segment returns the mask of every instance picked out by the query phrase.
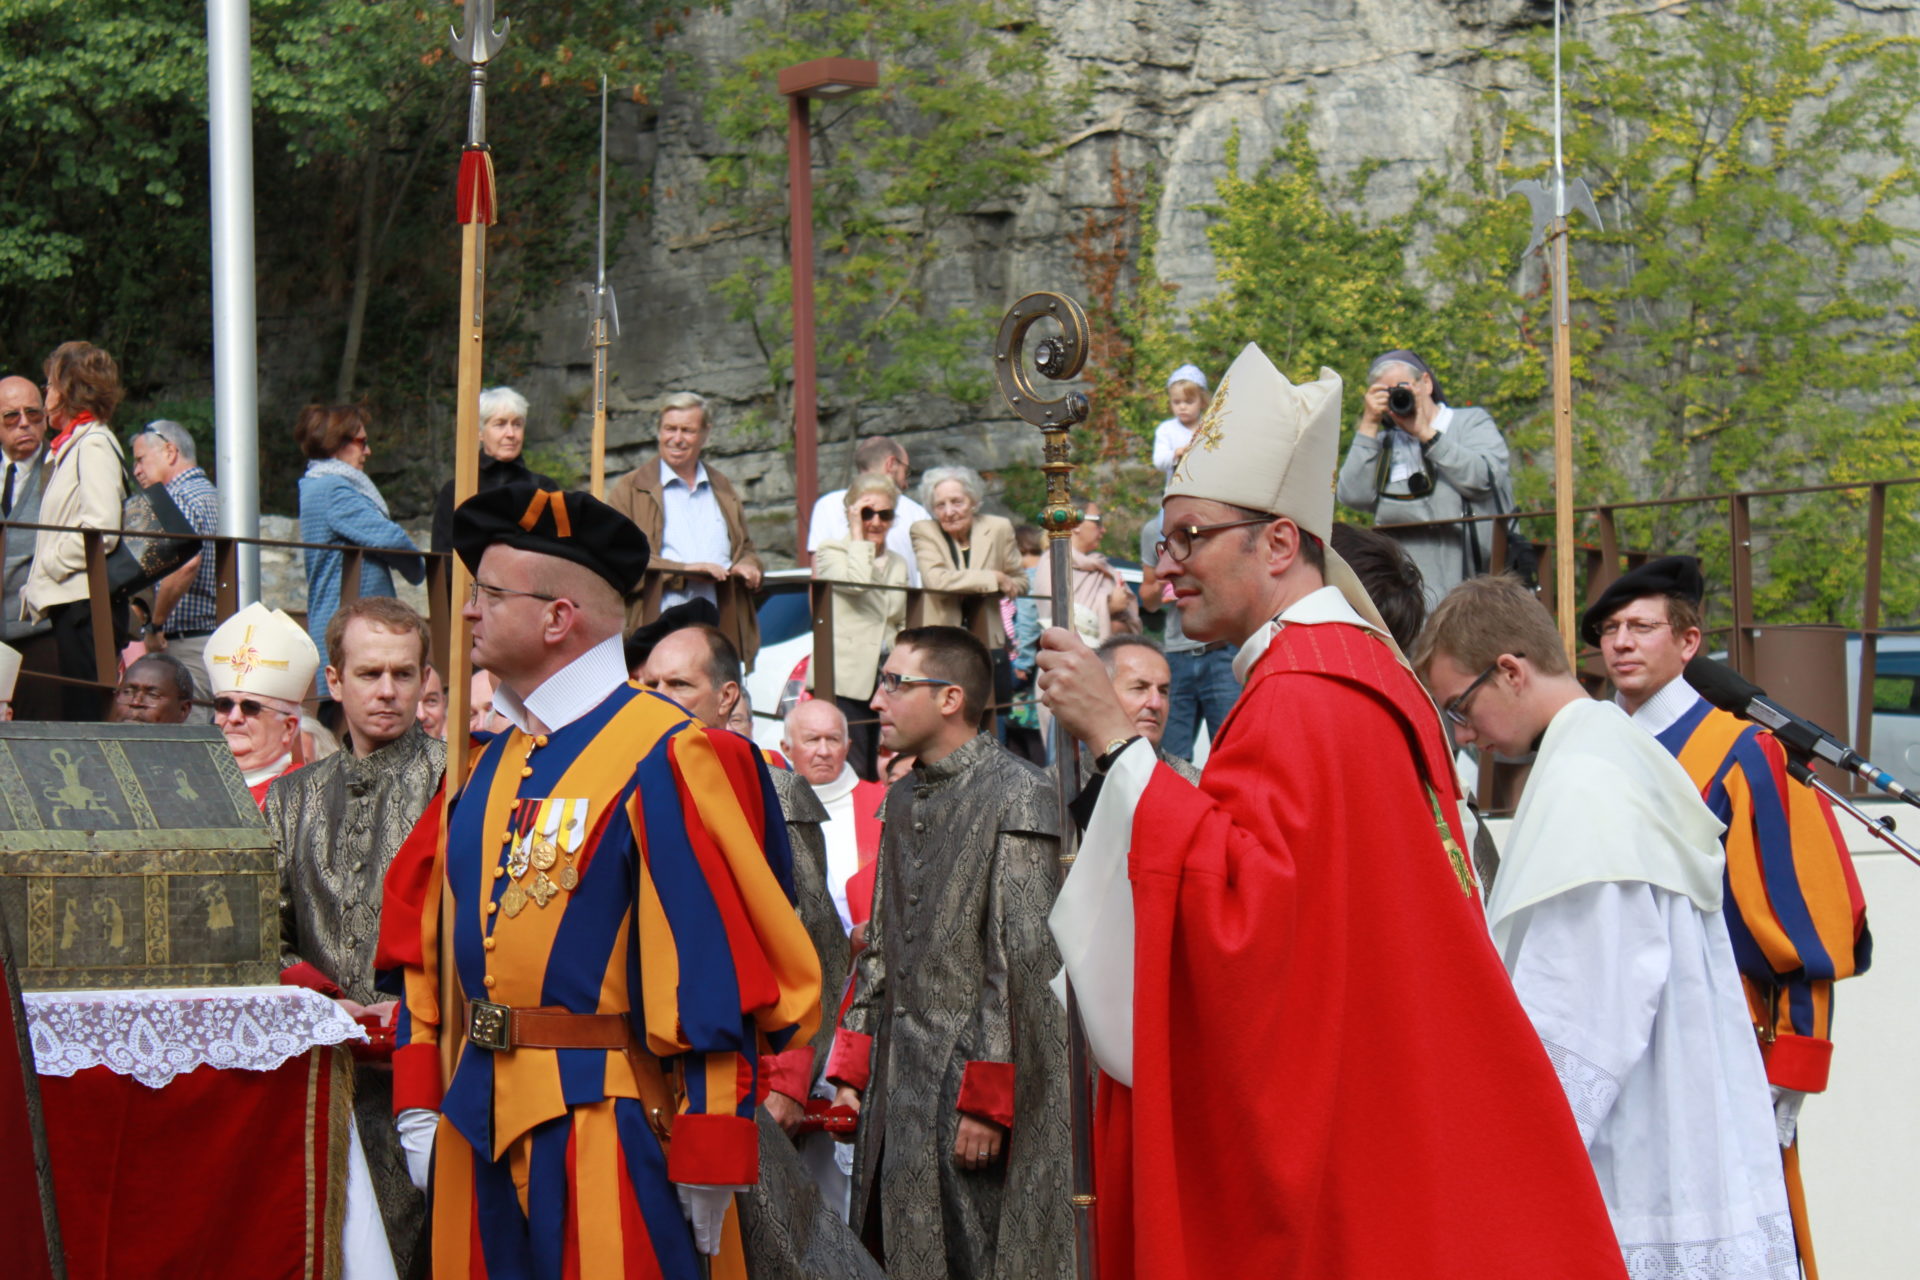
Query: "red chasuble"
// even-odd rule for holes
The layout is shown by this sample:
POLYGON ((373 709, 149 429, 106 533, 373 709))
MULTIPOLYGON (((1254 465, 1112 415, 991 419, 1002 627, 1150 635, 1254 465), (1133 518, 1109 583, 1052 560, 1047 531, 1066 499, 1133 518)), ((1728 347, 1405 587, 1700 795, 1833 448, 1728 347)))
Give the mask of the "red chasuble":
POLYGON ((1102 1075, 1095 1138, 1101 1267, 1104 1280, 1196 1280, 1257 1275, 1270 1280, 1619 1279, 1624 1264, 1566 1097, 1493 949, 1457 829, 1457 786, 1436 717, 1416 682, 1378 639, 1350 625, 1286 626, 1261 658, 1216 739, 1199 788, 1159 764, 1134 814, 1129 871, 1136 917, 1133 1089, 1102 1075))

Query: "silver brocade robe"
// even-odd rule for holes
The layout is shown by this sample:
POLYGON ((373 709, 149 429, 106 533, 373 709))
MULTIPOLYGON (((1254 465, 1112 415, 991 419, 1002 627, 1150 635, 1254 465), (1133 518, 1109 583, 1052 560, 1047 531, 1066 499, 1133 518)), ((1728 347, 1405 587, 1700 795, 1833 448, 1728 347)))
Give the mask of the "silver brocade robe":
POLYGON ((932 765, 920 765, 888 792, 868 947, 855 961, 856 994, 844 1025, 873 1037, 871 1069, 855 1153, 854 1227, 861 1234, 877 1188, 887 1275, 896 1280, 1065 1280, 1073 1274, 1067 1040, 1064 1014, 1047 985, 1061 964, 1046 921, 1056 893, 1059 815, 1048 777, 982 734, 932 765), (961 1170, 952 1161, 963 1072, 971 1060, 1015 1065, 1014 1121, 1001 1159, 984 1171, 961 1170))
MULTIPOLYGON (((385 875, 392 858, 442 784, 446 747, 414 724, 404 735, 362 759, 345 750, 279 778, 269 787, 264 813, 277 843, 280 878, 282 967, 304 960, 337 984, 348 999, 366 1005, 390 998, 375 988, 373 967, 385 875)), ((399 1276, 405 1276, 424 1222, 425 1200, 411 1183, 394 1127, 391 1070, 363 1063, 355 1069, 355 1114, 399 1276)))
MULTIPOLYGON (((742 1236, 749 1280, 887 1280, 884 1273, 859 1240, 826 1202, 803 1164, 792 1140, 760 1111, 760 1182, 739 1200, 742 1236)), ((793 856, 796 908, 818 954, 822 975, 822 1029, 814 1041, 813 1080, 823 1068, 831 1044, 850 960, 847 936, 827 884, 825 840, 820 825, 830 817, 810 785, 797 774, 777 766, 769 769, 779 798, 793 856)))

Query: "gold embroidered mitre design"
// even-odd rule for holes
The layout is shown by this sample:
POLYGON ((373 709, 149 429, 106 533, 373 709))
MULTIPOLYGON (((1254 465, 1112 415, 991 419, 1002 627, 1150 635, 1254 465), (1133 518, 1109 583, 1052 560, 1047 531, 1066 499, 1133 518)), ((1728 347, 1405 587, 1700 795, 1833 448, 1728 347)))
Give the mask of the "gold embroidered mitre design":
POLYGON ((299 703, 310 694, 319 665, 319 652, 307 632, 282 611, 270 610, 257 601, 234 615, 209 637, 204 654, 210 689, 215 693, 252 693, 299 703))

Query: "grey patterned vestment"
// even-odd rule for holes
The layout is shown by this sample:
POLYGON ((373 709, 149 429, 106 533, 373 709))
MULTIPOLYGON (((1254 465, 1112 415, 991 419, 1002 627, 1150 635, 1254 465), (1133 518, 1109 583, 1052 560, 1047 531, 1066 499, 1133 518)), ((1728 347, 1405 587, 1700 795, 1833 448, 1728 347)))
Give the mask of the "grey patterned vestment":
MULTIPOLYGON (((854 1233, 826 1203, 790 1139, 762 1110, 759 1115, 760 1182, 739 1199, 741 1229, 749 1280, 887 1280, 854 1233)), ((771 766, 770 774, 779 797, 793 856, 796 908, 819 955, 822 974, 822 1030, 815 1038, 811 1082, 824 1067, 849 966, 847 938, 827 885, 824 835, 820 826, 829 816, 810 785, 790 770, 771 766)))
MULTIPOLYGON (((402 736, 361 759, 345 750, 277 779, 268 790, 264 812, 279 849, 282 967, 304 960, 340 987, 346 998, 366 1005, 390 998, 375 988, 373 962, 378 937, 383 881, 392 858, 441 785, 446 748, 415 724, 402 736)), ((394 1125, 391 1070, 382 1065, 360 1064, 354 1074, 355 1114, 399 1276, 405 1277, 424 1222, 425 1199, 412 1185, 394 1125)))
POLYGON ((932 765, 920 765, 888 792, 868 948, 855 961, 855 996, 844 1025, 874 1038, 855 1157, 854 1226, 864 1234, 877 1199, 887 1275, 896 1280, 1063 1280, 1073 1273, 1065 1019, 1047 984, 1061 964, 1046 922, 1056 889, 1059 817, 1047 776, 982 734, 932 765), (960 1169, 952 1160, 962 1082, 970 1061, 1014 1064, 1013 1124, 1000 1159, 983 1171, 960 1169))

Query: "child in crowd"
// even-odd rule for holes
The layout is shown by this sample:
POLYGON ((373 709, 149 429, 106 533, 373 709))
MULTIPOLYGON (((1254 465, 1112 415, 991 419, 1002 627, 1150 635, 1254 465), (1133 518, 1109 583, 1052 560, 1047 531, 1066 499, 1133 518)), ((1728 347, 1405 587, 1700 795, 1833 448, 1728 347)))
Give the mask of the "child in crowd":
POLYGON ((1168 378, 1167 387, 1170 410, 1174 416, 1161 422, 1156 429, 1152 457, 1153 465, 1169 478, 1189 444, 1209 401, 1209 387, 1205 374, 1194 364, 1183 364, 1168 378))

